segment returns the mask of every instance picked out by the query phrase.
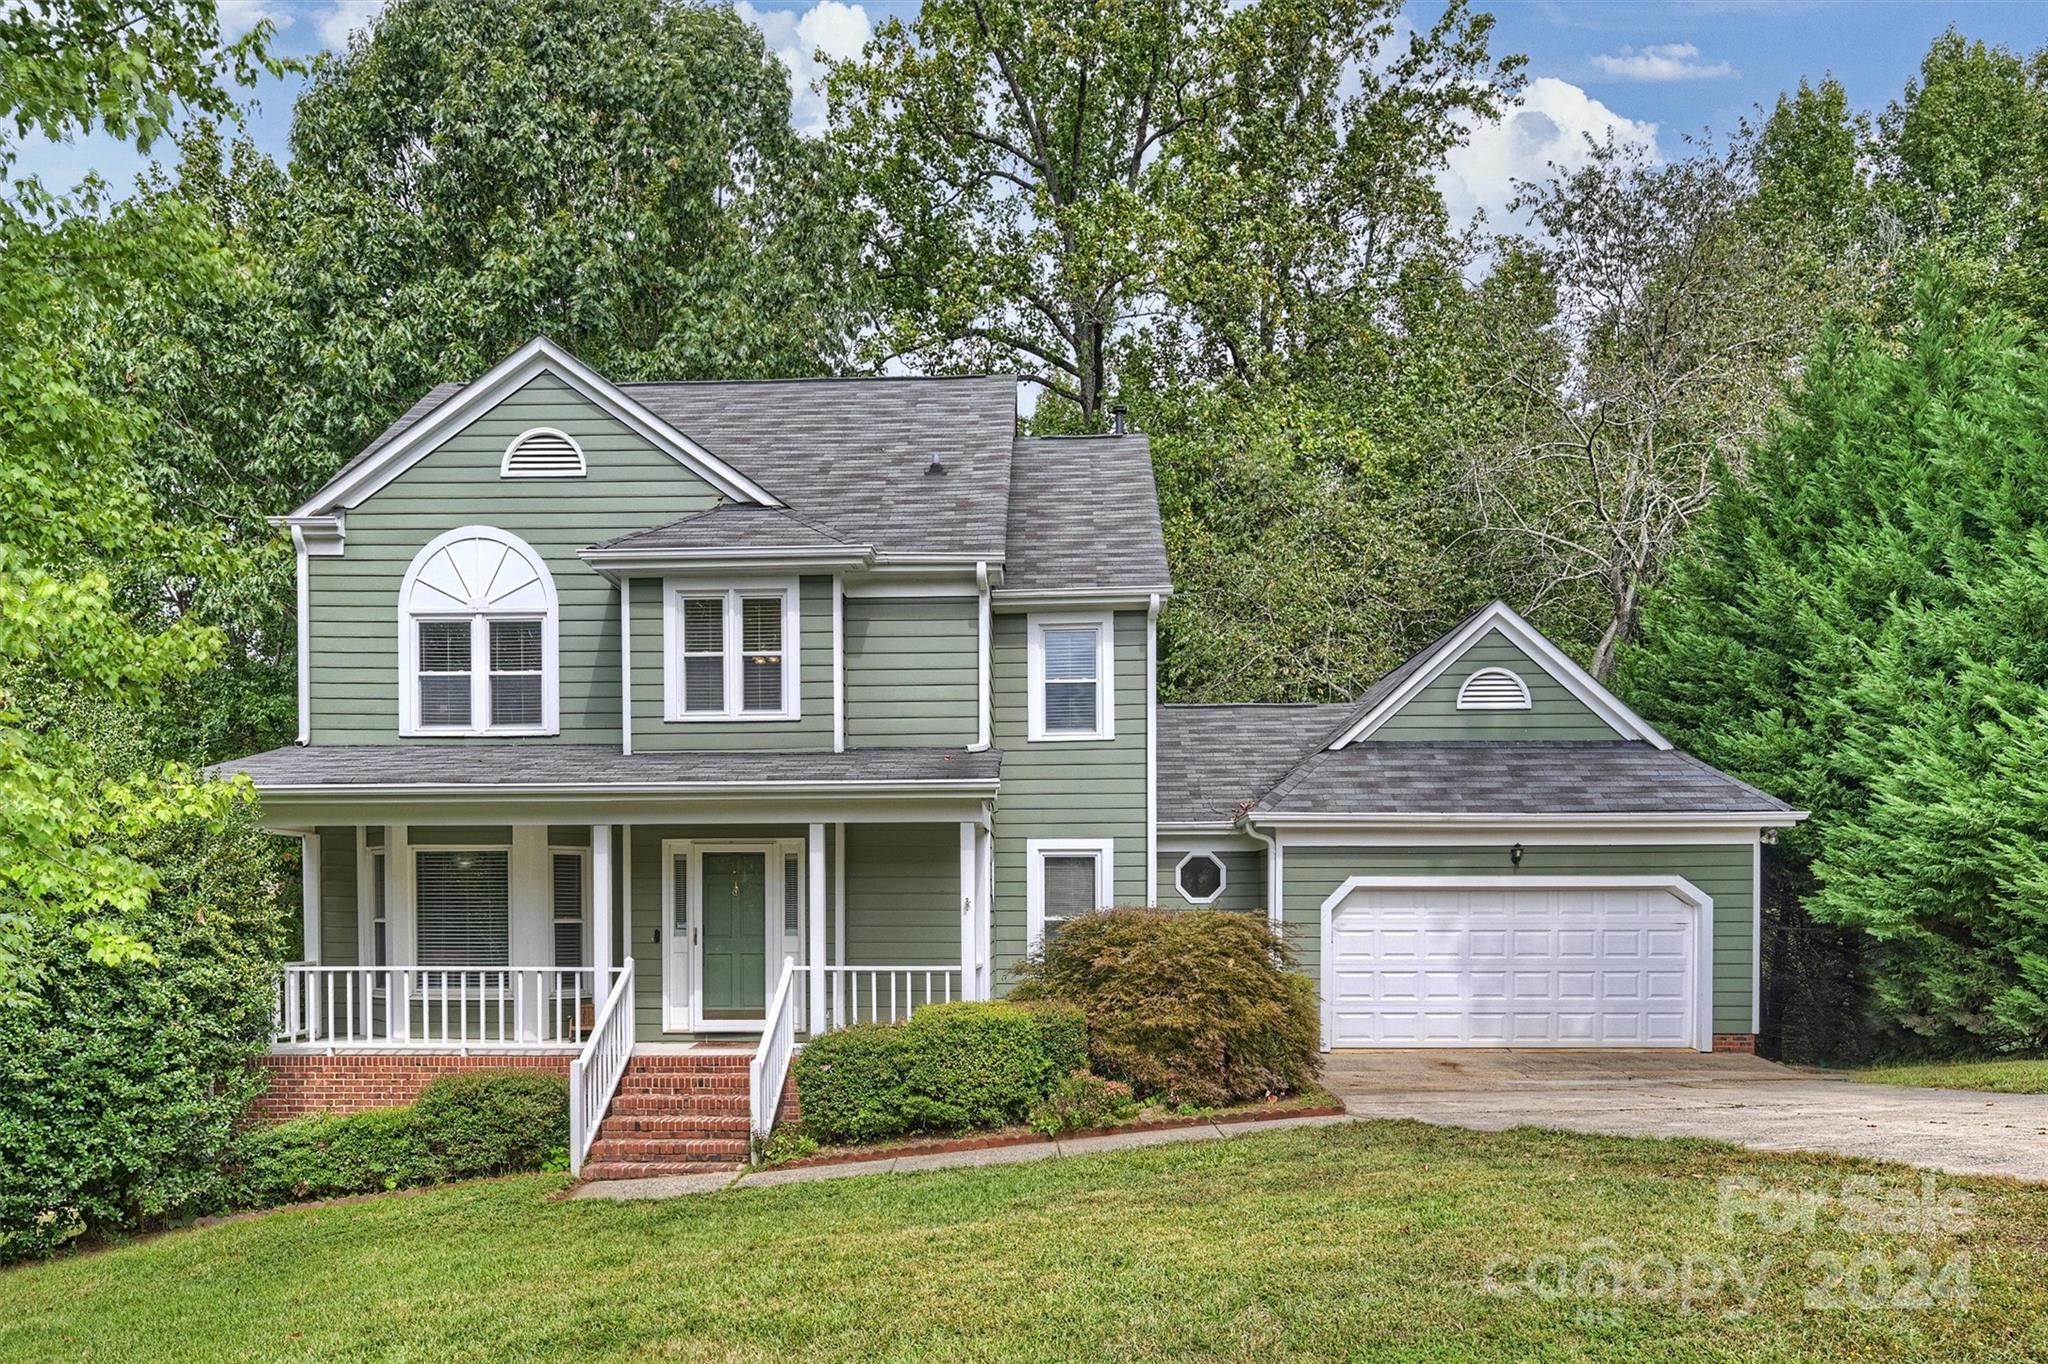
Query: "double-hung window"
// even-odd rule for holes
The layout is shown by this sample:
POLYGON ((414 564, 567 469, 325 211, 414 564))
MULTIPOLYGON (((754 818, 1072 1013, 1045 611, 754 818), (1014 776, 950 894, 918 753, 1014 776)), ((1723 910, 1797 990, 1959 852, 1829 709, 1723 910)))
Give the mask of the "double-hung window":
POLYGON ((1113 617, 1107 612, 1074 615, 1034 616, 1030 619, 1028 661, 1028 738, 1034 742, 1114 739, 1113 666, 1113 617))
POLYGON ((555 733, 558 729, 556 684, 559 621, 552 579, 539 555, 517 538, 489 527, 468 527, 438 538, 416 556, 403 582, 400 603, 401 734, 415 736, 555 733))
POLYGON ((1063 922, 1111 904, 1113 840, 1083 839, 1036 840, 1027 840, 1027 937, 1034 950, 1063 922))
POLYGON ((476 971, 458 968, 502 968, 509 965, 509 850, 504 848, 421 849, 415 850, 415 925, 417 962, 424 970, 422 984, 436 986, 482 979, 476 971))
POLYGON ((554 965, 558 967, 580 967, 588 964, 585 943, 587 897, 586 854, 581 850, 556 849, 551 852, 554 965))
POLYGON ((672 721, 774 720, 799 718, 800 711, 797 682, 798 592, 793 584, 721 588, 671 582, 665 619, 665 717, 672 721))

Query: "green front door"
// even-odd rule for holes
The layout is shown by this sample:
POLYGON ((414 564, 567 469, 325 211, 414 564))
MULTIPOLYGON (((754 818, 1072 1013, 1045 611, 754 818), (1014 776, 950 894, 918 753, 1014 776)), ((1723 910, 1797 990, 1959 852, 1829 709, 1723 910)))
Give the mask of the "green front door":
POLYGON ((765 1014, 767 953, 766 932, 766 852, 757 851, 706 852, 701 857, 702 1016, 707 1019, 759 1019, 765 1014))

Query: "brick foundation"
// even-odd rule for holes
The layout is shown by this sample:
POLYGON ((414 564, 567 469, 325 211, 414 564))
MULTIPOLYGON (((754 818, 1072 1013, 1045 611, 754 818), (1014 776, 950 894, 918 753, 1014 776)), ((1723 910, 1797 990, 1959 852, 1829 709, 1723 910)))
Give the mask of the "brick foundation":
POLYGON ((543 1070, 566 1078, 572 1057, 565 1055, 336 1054, 288 1053, 262 1056, 258 1062, 268 1073, 268 1087, 247 1112, 250 1123, 269 1124, 317 1112, 345 1113, 411 1103, 435 1077, 462 1072, 514 1069, 543 1070))
POLYGON ((1756 1035, 1748 1033, 1718 1033, 1713 1036, 1712 1050, 1717 1053, 1725 1052, 1732 1053, 1754 1054, 1756 1050, 1756 1035))

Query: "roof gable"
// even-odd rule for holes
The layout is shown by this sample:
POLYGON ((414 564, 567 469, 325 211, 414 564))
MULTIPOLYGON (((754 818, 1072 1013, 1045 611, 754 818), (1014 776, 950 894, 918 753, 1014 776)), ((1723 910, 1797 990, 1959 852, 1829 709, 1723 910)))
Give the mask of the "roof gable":
POLYGON ((286 519, 315 516, 359 505, 480 417, 545 375, 551 378, 683 466, 724 497, 737 502, 779 507, 780 499, 665 419, 546 339, 538 337, 475 380, 458 388, 436 388, 286 519))
MULTIPOLYGON (((1394 728, 1387 738, 1400 737, 1399 718, 1411 710, 1422 716, 1444 705, 1447 690, 1451 710, 1474 738, 1619 738, 1646 742, 1659 749, 1671 749, 1671 743, 1502 602, 1494 601, 1396 669, 1366 694, 1348 724, 1337 732, 1327 746, 1334 751, 1394 728), (1528 684, 1532 705, 1527 711, 1456 712, 1456 690, 1473 671, 1486 666, 1508 667, 1528 684), (1544 732, 1538 720, 1557 726, 1554 732, 1544 732), (1525 674, 1516 664, 1518 659, 1530 668, 1525 674)), ((1431 729, 1412 737, 1442 738, 1431 729)))

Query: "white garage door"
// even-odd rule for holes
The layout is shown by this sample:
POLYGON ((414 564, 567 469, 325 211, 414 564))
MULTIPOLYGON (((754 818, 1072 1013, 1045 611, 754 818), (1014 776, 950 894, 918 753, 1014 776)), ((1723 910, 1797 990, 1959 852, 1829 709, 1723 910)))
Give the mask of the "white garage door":
POLYGON ((1631 1047, 1696 1045, 1696 946, 1701 910, 1662 888, 1374 888, 1356 888, 1331 910, 1329 951, 1330 1044, 1339 1047, 1631 1047))

